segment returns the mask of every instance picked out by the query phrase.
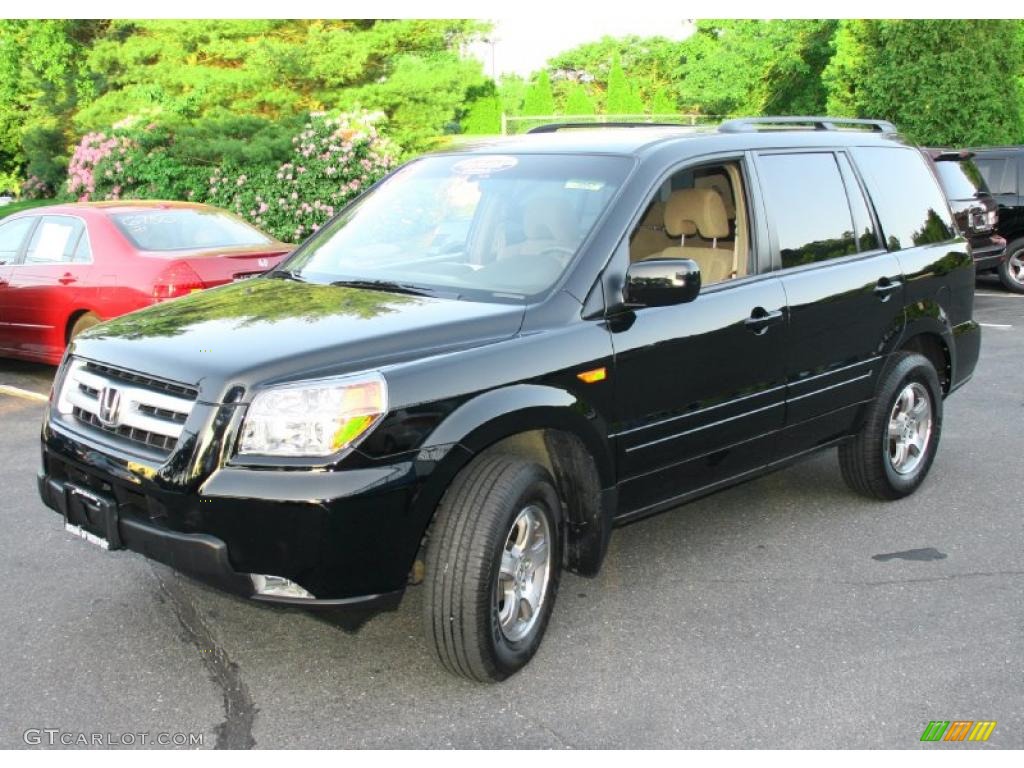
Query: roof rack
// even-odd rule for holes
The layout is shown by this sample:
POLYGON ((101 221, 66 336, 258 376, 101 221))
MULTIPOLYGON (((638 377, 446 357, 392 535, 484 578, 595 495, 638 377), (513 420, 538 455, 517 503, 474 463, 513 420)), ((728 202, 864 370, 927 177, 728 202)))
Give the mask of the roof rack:
POLYGON ((840 130, 839 125, 862 126, 881 133, 896 133, 896 128, 891 122, 883 120, 836 117, 808 116, 772 116, 768 117, 749 117, 733 119, 725 121, 719 125, 718 130, 724 133, 732 133, 755 132, 759 130, 758 126, 810 126, 817 131, 831 131, 840 130))
POLYGON ((530 134, 555 133, 561 130, 571 129, 608 128, 635 128, 668 127, 682 128, 691 126, 681 123, 649 122, 604 122, 600 123, 553 123, 540 125, 529 129, 526 133, 530 134))

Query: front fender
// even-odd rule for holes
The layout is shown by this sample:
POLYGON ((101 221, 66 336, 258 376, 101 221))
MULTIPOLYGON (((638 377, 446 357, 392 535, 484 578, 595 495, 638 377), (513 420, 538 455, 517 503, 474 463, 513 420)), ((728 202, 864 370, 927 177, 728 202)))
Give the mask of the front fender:
POLYGON ((463 404, 448 416, 425 441, 421 451, 429 452, 445 446, 460 444, 472 454, 476 454, 506 437, 523 432, 541 429, 555 429, 577 435, 594 459, 603 488, 614 486, 613 466, 607 436, 608 426, 598 412, 571 392, 553 386, 534 384, 518 384, 483 393, 463 404))

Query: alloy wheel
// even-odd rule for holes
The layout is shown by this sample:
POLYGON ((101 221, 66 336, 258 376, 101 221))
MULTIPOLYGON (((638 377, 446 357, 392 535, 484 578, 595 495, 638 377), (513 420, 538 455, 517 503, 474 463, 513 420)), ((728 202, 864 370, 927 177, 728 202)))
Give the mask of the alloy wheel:
POLYGON ((927 452, 932 431, 932 411, 931 398, 923 384, 916 382, 909 382, 901 391, 891 411, 886 440, 888 458, 893 469, 899 474, 905 475, 914 472, 922 462, 927 452))
POLYGON ((515 518, 509 531, 502 551, 495 591, 495 599, 500 629, 507 640, 514 642, 521 640, 531 632, 541 614, 548 591, 552 552, 550 530, 547 516, 539 506, 532 504, 522 509, 515 518))

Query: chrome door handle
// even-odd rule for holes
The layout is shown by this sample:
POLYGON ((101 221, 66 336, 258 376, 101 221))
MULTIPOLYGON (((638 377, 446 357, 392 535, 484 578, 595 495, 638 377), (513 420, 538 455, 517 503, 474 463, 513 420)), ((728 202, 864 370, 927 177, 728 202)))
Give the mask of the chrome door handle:
POLYGON ((767 311, 762 307, 757 307, 752 310, 751 314, 744 322, 745 327, 759 336, 764 333, 770 325, 783 321, 783 313, 781 310, 767 311))

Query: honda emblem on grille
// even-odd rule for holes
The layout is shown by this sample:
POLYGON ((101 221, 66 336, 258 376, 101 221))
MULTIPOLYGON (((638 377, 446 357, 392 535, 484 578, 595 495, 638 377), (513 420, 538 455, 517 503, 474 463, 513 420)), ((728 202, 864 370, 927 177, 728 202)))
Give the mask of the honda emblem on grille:
POLYGON ((117 388, 111 387, 104 387, 100 392, 98 397, 99 405, 97 417, 103 426, 114 427, 118 425, 121 396, 121 392, 117 388))

